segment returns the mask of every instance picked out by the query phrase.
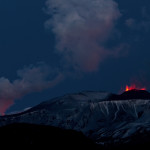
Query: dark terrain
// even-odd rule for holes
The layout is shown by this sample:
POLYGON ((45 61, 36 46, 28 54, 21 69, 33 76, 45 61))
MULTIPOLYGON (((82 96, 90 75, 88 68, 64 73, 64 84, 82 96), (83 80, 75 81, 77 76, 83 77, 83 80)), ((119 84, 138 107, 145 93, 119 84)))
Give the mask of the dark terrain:
MULTIPOLYGON (((128 141, 125 143, 121 143, 121 141, 118 143, 114 145, 115 144, 105 145, 98 145, 96 144, 91 140, 86 137, 80 132, 75 131, 71 130, 64 130, 59 128, 48 126, 42 125, 22 124, 13 124, 2 127, 0 127, 0 145, 5 149, 9 148, 14 149, 24 149, 24 148, 28 149, 32 149, 53 150, 58 150, 62 149, 67 150, 76 150, 80 149, 89 150, 117 150, 138 149, 145 150, 150 149, 150 133, 147 132, 140 134, 140 130, 139 128, 139 133, 137 133, 129 139, 124 139, 128 141)), ((112 140, 113 142, 113 137, 112 140)))
POLYGON ((86 137, 80 132, 75 131, 71 130, 64 130, 59 128, 48 126, 43 125, 23 124, 12 124, 2 127, 0 127, 0 145, 5 148, 11 147, 9 148, 14 149, 20 149, 20 150, 25 148, 28 149, 33 148, 31 149, 38 148, 39 148, 43 150, 51 150, 62 149, 67 150, 78 149, 82 149, 97 150, 97 145, 91 140, 86 137))
MULTIPOLYGON (((97 139, 94 143, 94 139, 88 137, 90 136, 85 136, 82 132, 78 132, 73 130, 68 130, 57 127, 49 126, 46 121, 40 125, 35 124, 23 123, 19 123, 22 118, 24 122, 24 115, 26 120, 26 116, 33 122, 32 118, 37 119, 37 123, 45 117, 46 119, 50 117, 44 112, 47 110, 51 110, 55 106, 61 106, 54 110, 64 110, 67 108, 71 108, 77 105, 76 100, 71 101, 71 97, 69 97, 69 101, 67 103, 69 105, 61 105, 63 100, 66 102, 66 99, 63 99, 58 103, 52 102, 46 102, 41 104, 36 107, 21 113, 12 115, 4 116, 0 117, 2 123, 8 123, 6 124, 2 124, 0 128, 0 144, 3 149, 9 149, 7 148, 16 149, 30 149, 53 150, 81 150, 79 149, 88 150, 126 150, 131 149, 150 150, 150 134, 149 112, 150 106, 148 102, 150 98, 150 92, 143 90, 133 90, 122 93, 121 95, 112 94, 104 100, 109 102, 107 108, 111 107, 109 115, 105 114, 109 121, 100 120, 102 122, 95 122, 94 124, 99 123, 100 126, 105 121, 104 128, 109 124, 109 129, 115 123, 115 125, 121 124, 123 119, 125 125, 133 123, 133 133, 131 134, 128 132, 130 128, 132 129, 131 125, 129 129, 125 127, 125 130, 119 130, 122 128, 118 128, 116 131, 121 133, 121 136, 116 140, 111 132, 109 132, 108 136, 103 137, 103 133, 98 135, 99 139, 97 139), (138 99, 142 100, 142 104, 137 102, 137 110, 138 114, 137 118, 131 115, 134 114, 132 104, 128 103, 130 105, 125 105, 126 100, 129 100, 129 102, 138 100, 138 99), (118 117, 115 122, 111 122, 111 114, 116 113, 117 110, 118 117), (115 101, 118 100, 120 105, 118 105, 119 109, 116 107, 112 107, 113 105, 108 101, 115 101), (131 135, 124 138, 122 135, 127 134, 131 135), (11 120, 18 122, 12 124, 11 120), (95 144, 97 140, 100 144, 95 144), (39 113, 31 113, 35 111, 39 113), (75 103, 68 103, 70 101, 75 103), (132 113, 127 114, 131 111, 132 113), (113 111, 114 108, 116 111, 113 111), (144 124, 141 123, 144 121, 144 124)), ((87 109, 87 111, 82 112, 86 114, 91 111, 90 115, 100 115, 102 110, 98 106, 97 109, 87 109), (94 110, 98 109, 101 110, 94 113, 94 110)), ((99 129, 96 128, 95 132, 98 133, 99 129)), ((101 107, 104 101, 100 101, 101 107)), ((54 111, 48 111, 48 114, 50 114, 54 111)), ((57 116, 57 111, 53 113, 57 116)), ((91 121, 89 117, 87 123, 91 121)), ((63 121, 67 118, 62 117, 63 121)), ((97 104, 97 99, 94 103, 97 104)), ((86 101, 88 104, 90 102, 86 101)), ((55 122, 59 121, 59 117, 57 121, 55 122)), ((80 118, 78 121, 82 120, 80 118)))

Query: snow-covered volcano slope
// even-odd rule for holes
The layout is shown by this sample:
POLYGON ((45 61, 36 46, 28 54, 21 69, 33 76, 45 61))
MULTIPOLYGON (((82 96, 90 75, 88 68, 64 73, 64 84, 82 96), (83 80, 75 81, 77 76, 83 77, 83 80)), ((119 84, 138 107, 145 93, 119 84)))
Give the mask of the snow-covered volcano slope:
POLYGON ((70 94, 47 101, 40 104, 22 113, 14 115, 0 117, 0 124, 1 126, 12 123, 24 123, 41 124, 54 126, 63 128, 67 129, 71 129, 84 132, 83 133, 87 136, 93 139, 98 143, 105 143, 113 141, 114 142, 118 142, 129 137, 137 132, 150 131, 150 102, 149 93, 145 91, 141 93, 146 92, 147 96, 143 98, 139 96, 141 98, 137 98, 137 94, 142 91, 134 91, 130 93, 126 93, 126 92, 119 96, 108 93, 102 92, 83 92, 76 94, 70 94), (136 100, 134 97, 135 94, 136 100), (118 96, 120 99, 119 101, 118 96), (123 97, 126 96, 126 98, 123 97))

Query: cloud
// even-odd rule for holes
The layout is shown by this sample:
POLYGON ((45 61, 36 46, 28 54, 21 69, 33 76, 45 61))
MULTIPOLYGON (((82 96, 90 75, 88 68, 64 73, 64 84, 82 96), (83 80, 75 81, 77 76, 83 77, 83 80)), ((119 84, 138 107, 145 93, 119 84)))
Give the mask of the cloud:
POLYGON ((143 32, 144 30, 144 32, 148 32, 150 29, 150 17, 148 11, 149 10, 145 7, 141 7, 141 10, 139 12, 140 19, 136 18, 138 16, 135 16, 131 18, 126 19, 125 22, 125 23, 127 26, 128 27, 133 30, 139 31, 139 30, 143 32))
POLYGON ((61 54, 64 61, 68 66, 74 68, 75 70, 79 70, 87 72, 90 72, 98 70, 99 64, 107 58, 116 56, 117 51, 114 47, 112 50, 106 48, 104 43, 108 40, 114 28, 116 22, 121 15, 119 11, 117 3, 112 0, 46 0, 46 13, 50 15, 50 19, 45 22, 45 27, 48 29, 52 29, 53 33, 55 34, 57 43, 56 44, 57 53, 61 54))
POLYGON ((150 21, 148 20, 143 20, 145 19, 138 21, 136 19, 130 18, 126 20, 125 23, 127 26, 128 27, 133 30, 137 31, 141 31, 148 32, 150 29, 150 21))
POLYGON ((134 28, 136 24, 136 23, 135 19, 131 18, 127 18, 129 19, 125 20, 125 24, 130 28, 134 28))
POLYGON ((13 105, 14 101, 15 100, 20 98, 27 94, 31 93, 32 92, 38 92, 43 90, 54 86, 58 83, 63 79, 63 75, 57 70, 56 69, 54 70, 45 64, 41 63, 36 66, 31 65, 28 67, 23 68, 25 69, 19 70, 17 71, 18 79, 17 79, 12 82, 6 78, 5 77, 1 77, 0 80, 0 113, 3 114, 4 114, 7 109, 12 105, 13 105))

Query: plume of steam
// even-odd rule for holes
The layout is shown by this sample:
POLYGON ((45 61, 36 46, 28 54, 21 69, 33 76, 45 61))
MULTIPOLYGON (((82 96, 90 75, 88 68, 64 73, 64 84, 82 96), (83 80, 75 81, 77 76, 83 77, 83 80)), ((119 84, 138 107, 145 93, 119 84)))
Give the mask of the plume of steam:
POLYGON ((7 109, 14 103, 14 100, 18 99, 27 94, 33 92, 38 92, 48 88, 51 87, 55 86, 56 84, 62 80, 63 76, 59 71, 53 70, 51 68, 44 64, 40 64, 37 66, 30 65, 29 67, 25 67, 24 69, 20 70, 17 71, 18 79, 17 79, 12 82, 7 79, 8 78, 1 77, 0 80, 0 113, 3 114, 4 114, 7 109))
MULTIPOLYGON (((120 14, 117 4, 114 0, 46 0, 46 12, 50 15, 50 19, 45 22, 46 28, 50 28, 56 36, 56 47, 57 53, 61 54, 63 61, 66 64, 62 67, 65 67, 81 71, 89 72, 96 71, 98 68, 100 63, 108 57, 118 55, 120 48, 110 50, 105 47, 105 43, 109 38, 113 30, 116 20, 119 18, 120 14)), ((4 77, 0 77, 0 113, 3 114, 14 102, 14 100, 18 99, 27 94, 33 92, 37 92, 53 86, 55 85, 63 79, 63 75, 58 70, 54 70, 43 64, 36 66, 32 65, 21 70, 17 70, 18 79, 11 81, 4 77)))
POLYGON ((46 12, 50 15, 50 19, 46 21, 45 26, 51 29, 56 36, 57 41, 56 46, 57 52, 61 54, 65 60, 66 64, 70 64, 74 69, 78 69, 83 71, 88 72, 94 71, 98 69, 100 63, 105 59, 110 56, 115 56, 119 52, 115 49, 109 50, 105 48, 104 44, 108 39, 115 24, 115 21, 119 18, 120 14, 117 3, 112 0, 46 0, 46 12))

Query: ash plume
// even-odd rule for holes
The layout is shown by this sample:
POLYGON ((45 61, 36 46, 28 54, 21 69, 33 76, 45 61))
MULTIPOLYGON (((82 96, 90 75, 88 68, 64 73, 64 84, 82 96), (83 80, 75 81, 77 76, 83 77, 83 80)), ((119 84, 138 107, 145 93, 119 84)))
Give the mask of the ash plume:
POLYGON ((117 3, 113 0, 46 0, 46 13, 50 15, 50 19, 45 22, 45 27, 52 30, 56 37, 56 52, 62 55, 63 61, 68 67, 72 67, 76 70, 78 70, 86 72, 90 72, 98 70, 100 63, 109 57, 114 57, 119 54, 118 48, 109 49, 104 46, 111 34, 114 28, 116 22, 121 15, 117 3))
POLYGON ((17 71, 18 79, 15 80, 11 82, 10 80, 4 77, 1 77, 0 80, 0 113, 3 114, 4 114, 7 109, 12 105, 13 105, 15 100, 19 99, 25 95, 30 93, 33 92, 38 92, 43 90, 54 86, 63 79, 63 75, 58 71, 54 70, 48 66, 44 64, 40 64, 36 66, 31 65, 28 67, 24 67, 26 68, 17 71))

